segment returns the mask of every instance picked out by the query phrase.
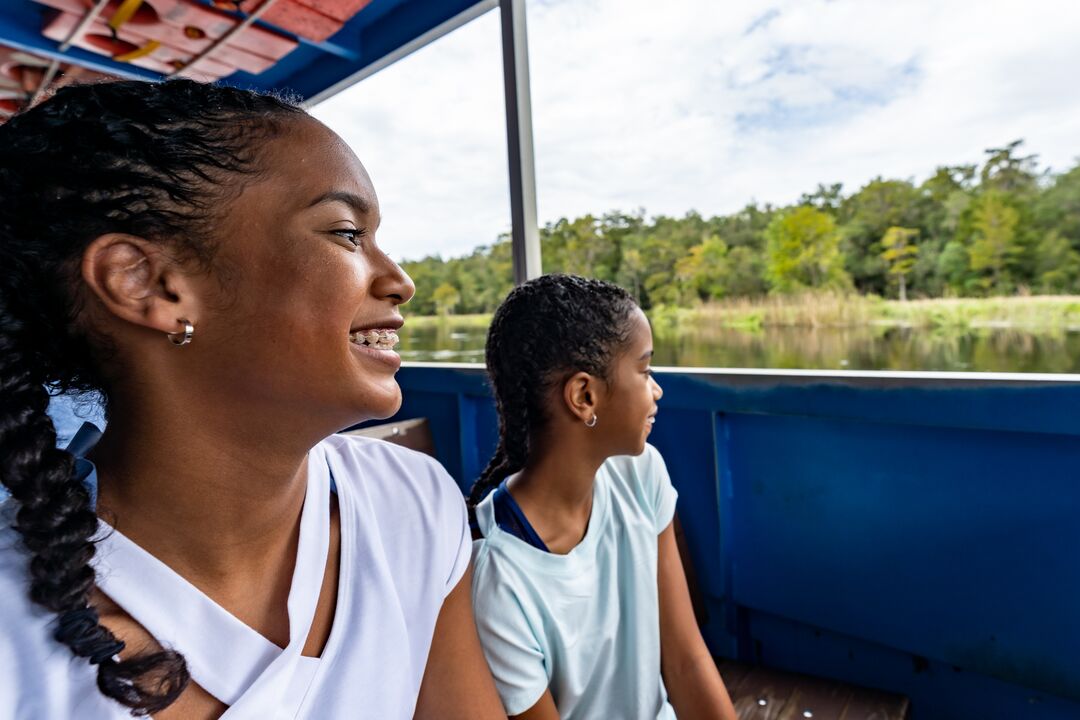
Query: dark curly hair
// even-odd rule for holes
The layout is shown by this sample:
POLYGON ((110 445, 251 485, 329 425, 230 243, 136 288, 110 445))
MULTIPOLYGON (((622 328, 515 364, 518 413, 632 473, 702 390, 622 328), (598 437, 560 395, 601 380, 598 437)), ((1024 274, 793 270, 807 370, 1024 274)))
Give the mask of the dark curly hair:
POLYGON ((527 282, 511 291, 495 313, 487 337, 485 355, 488 374, 496 400, 499 418, 499 442, 493 457, 472 488, 469 497, 470 512, 505 477, 524 468, 529 459, 530 439, 548 422, 546 404, 551 391, 576 372, 583 371, 604 379, 609 378, 612 361, 630 337, 629 319, 638 306, 630 294, 617 285, 573 275, 549 274, 527 282))
POLYGON ((0 479, 16 503, 15 526, 29 555, 29 597, 58 616, 54 638, 97 667, 100 692, 145 716, 171 705, 187 685, 190 677, 183 656, 169 649, 118 660, 124 644, 100 624, 97 612, 88 602, 96 577, 92 565, 97 519, 86 488, 73 474, 73 457, 55 447, 56 431, 46 412, 51 392, 108 392, 102 367, 103 343, 78 322, 84 288, 79 277, 79 261, 89 243, 103 234, 115 232, 141 236, 208 264, 213 257, 212 226, 222 199, 238 192, 239 177, 258 173, 258 148, 291 118, 304 115, 291 101, 236 89, 176 80, 160 83, 129 81, 65 87, 44 103, 14 116, 0 128, 0 479))

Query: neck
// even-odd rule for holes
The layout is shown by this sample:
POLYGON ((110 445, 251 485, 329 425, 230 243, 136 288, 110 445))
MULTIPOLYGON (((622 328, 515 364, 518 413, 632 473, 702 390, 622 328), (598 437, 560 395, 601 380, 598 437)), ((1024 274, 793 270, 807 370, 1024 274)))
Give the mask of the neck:
POLYGON ((532 443, 530 458, 524 469, 508 485, 514 497, 541 538, 552 552, 565 553, 577 545, 585 535, 591 514, 595 476, 604 460, 581 433, 551 433, 559 438, 557 449, 542 441, 532 443))
POLYGON ((178 414, 174 404, 146 402, 120 403, 92 456, 99 470, 99 514, 131 539, 190 580, 201 577, 203 584, 216 585, 244 581, 245 575, 260 572, 269 565, 293 556, 307 484, 307 450, 318 441, 280 427, 276 430, 252 418, 226 417, 202 407, 178 414))

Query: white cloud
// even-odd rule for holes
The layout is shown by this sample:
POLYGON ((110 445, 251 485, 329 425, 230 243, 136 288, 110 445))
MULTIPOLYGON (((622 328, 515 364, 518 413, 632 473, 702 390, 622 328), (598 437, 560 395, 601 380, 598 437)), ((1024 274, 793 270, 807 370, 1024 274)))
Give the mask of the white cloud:
MULTIPOLYGON (((1080 63, 1080 6, 1068 0, 911 0, 902 3, 859 0, 788 0, 772 3, 717 3, 713 0, 570 0, 529 4, 529 27, 540 221, 616 209, 680 215, 692 208, 706 214, 731 212, 750 201, 788 203, 821 182, 843 182, 849 191, 875 176, 924 178, 938 165, 979 161, 983 149, 1023 137, 1045 164, 1064 169, 1080 155, 1080 95, 1071 76, 1080 63)), ((509 227, 498 15, 490 13, 314 109, 315 114, 344 136, 367 164, 381 197, 385 218, 379 241, 399 258, 438 252, 450 257, 491 242, 509 227)))

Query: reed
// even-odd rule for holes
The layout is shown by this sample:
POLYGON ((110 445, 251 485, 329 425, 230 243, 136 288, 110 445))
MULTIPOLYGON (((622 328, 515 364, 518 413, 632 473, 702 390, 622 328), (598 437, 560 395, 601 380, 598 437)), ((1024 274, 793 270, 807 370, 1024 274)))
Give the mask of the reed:
POLYGON ((983 298, 942 298, 901 302, 870 296, 818 293, 788 296, 773 296, 757 299, 740 298, 703 304, 692 309, 657 307, 650 314, 660 331, 677 330, 680 326, 690 328, 703 324, 750 330, 770 327, 835 328, 869 326, 929 328, 1011 328, 1029 330, 1080 330, 1080 296, 1022 296, 983 298))
MULTIPOLYGON (((707 303, 689 308, 659 305, 648 311, 654 330, 662 334, 684 331, 692 332, 709 326, 754 331, 769 327, 817 328, 890 327, 908 327, 926 329, 957 329, 996 328, 1035 331, 1057 331, 1080 330, 1080 296, 1018 296, 982 298, 943 298, 912 300, 903 302, 871 296, 834 293, 808 293, 800 295, 770 296, 762 298, 735 298, 707 303)), ((406 315, 406 326, 412 328, 484 329, 490 324, 491 314, 428 316, 406 315)))

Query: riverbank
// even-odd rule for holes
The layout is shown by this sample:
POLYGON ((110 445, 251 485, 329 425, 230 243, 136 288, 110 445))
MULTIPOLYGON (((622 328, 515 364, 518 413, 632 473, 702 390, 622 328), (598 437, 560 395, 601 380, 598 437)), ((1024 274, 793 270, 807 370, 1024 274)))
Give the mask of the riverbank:
MULTIPOLYGON (((947 298, 914 300, 903 302, 868 296, 821 294, 809 294, 798 296, 776 296, 757 299, 736 299, 714 302, 691 308, 655 307, 648 313, 657 332, 678 332, 681 328, 722 327, 753 332, 767 328, 831 328, 886 327, 963 330, 968 329, 1013 329, 1034 332, 1080 330, 1080 296, 1023 296, 980 298, 947 298)), ((445 316, 407 316, 407 327, 421 328, 444 327, 479 330, 488 327, 491 316, 487 314, 445 316)))
POLYGON ((649 314, 658 331, 677 331, 679 327, 707 325, 752 331, 768 328, 826 328, 887 327, 960 330, 985 328, 1023 330, 1032 332, 1080 329, 1080 296, 1025 296, 982 298, 945 298, 906 301, 886 300, 872 296, 815 295, 781 296, 752 300, 741 299, 711 303, 694 308, 656 308, 649 314))

